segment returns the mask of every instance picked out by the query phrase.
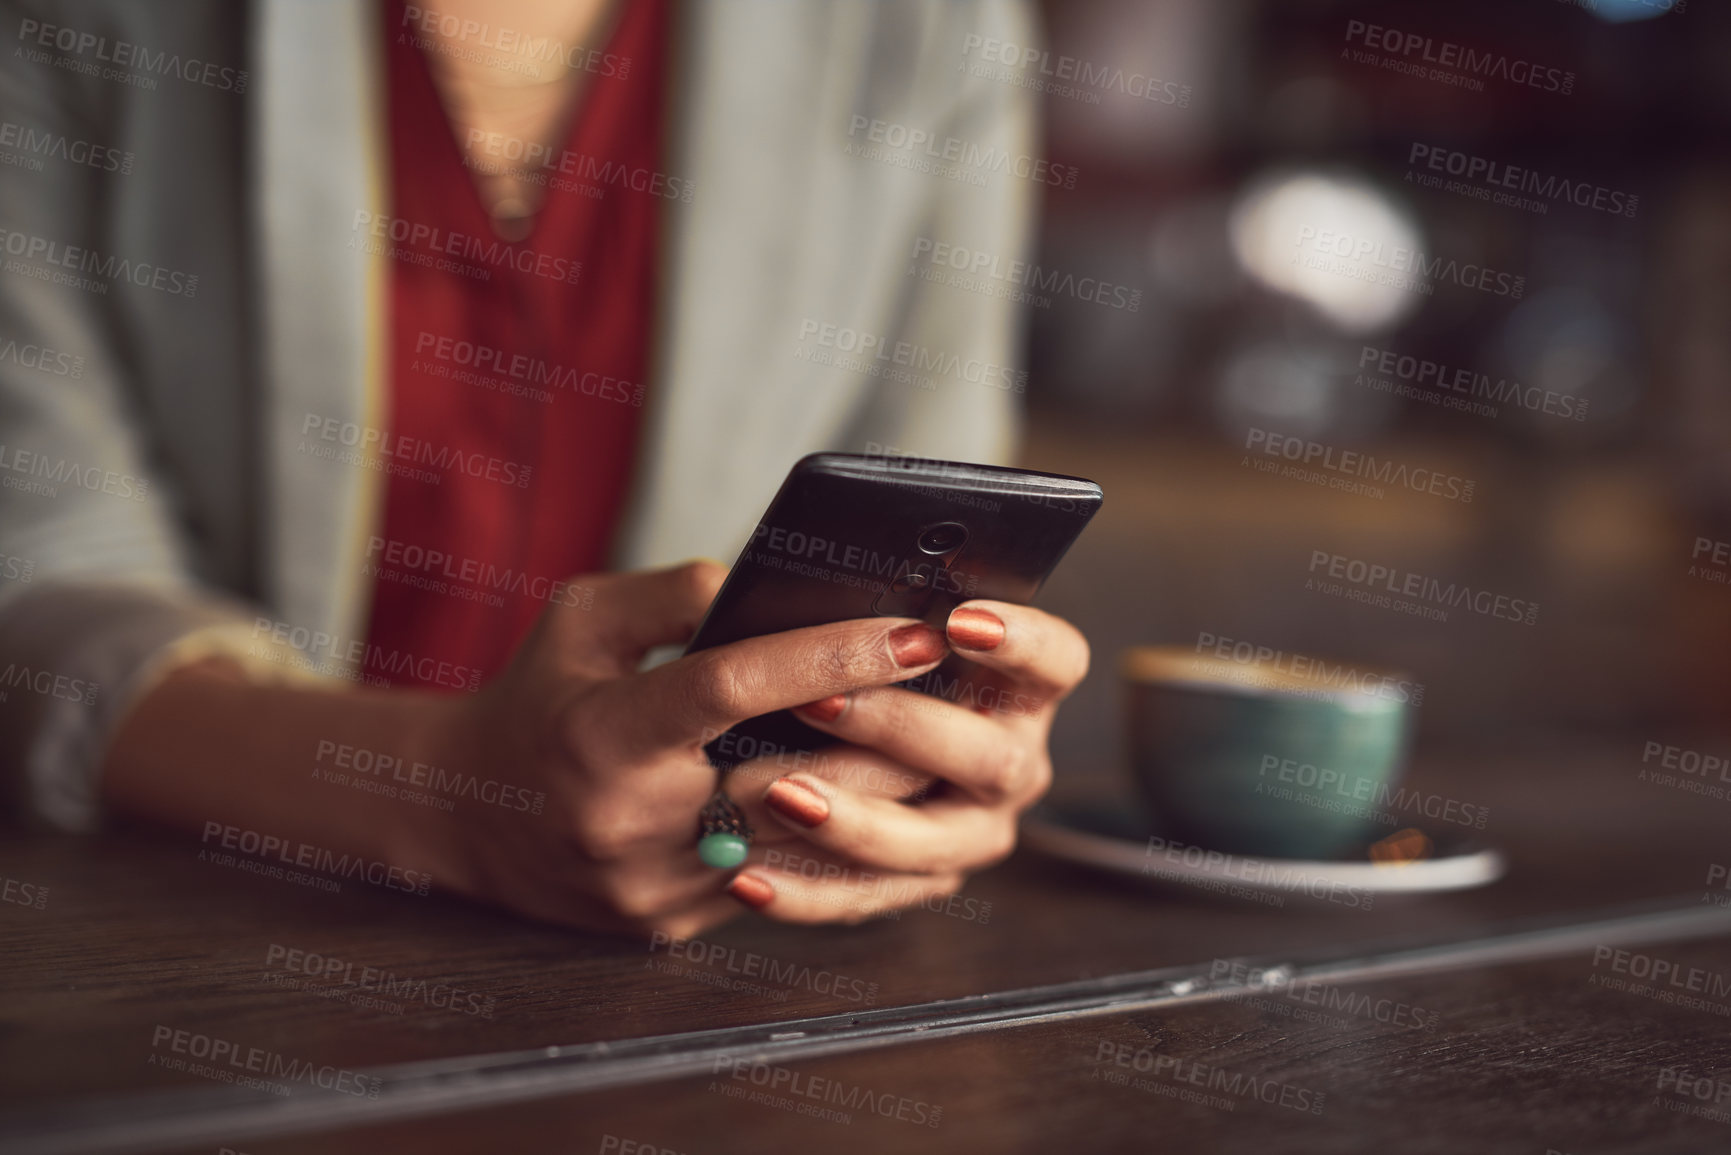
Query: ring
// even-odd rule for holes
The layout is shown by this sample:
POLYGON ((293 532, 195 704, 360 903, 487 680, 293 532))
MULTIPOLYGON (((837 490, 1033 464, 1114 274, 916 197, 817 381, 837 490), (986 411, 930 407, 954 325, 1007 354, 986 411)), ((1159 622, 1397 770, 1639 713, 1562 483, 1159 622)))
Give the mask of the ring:
POLYGON ((719 788, 700 813, 700 835, 697 846, 700 858, 706 865, 716 869, 726 870, 739 866, 747 856, 753 831, 733 802, 719 788))

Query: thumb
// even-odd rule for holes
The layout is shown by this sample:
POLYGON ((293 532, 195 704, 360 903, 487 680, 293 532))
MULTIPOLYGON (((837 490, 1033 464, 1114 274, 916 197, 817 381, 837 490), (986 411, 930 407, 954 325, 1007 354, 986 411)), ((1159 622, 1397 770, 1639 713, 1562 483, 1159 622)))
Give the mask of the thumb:
POLYGON ((633 669, 644 654, 654 647, 685 642, 692 636, 726 577, 727 568, 712 560, 701 559, 664 569, 611 576, 598 583, 592 612, 596 638, 602 650, 628 670, 633 669))

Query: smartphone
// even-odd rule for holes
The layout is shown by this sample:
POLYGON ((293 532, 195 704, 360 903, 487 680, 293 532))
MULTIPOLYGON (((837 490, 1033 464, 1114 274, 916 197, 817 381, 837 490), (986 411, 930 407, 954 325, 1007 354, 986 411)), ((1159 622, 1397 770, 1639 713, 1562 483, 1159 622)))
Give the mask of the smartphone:
MULTIPOLYGON (((1102 489, 1090 480, 1027 470, 911 457, 819 453, 797 461, 749 540, 685 652, 691 653, 755 636, 852 619, 886 616, 918 618, 942 629, 953 607, 974 597, 1028 604, 1103 502, 1102 489)), ((785 710, 749 720, 705 742, 710 761, 722 770, 752 758, 770 756, 792 761, 835 741, 785 710)), ((971 705, 992 688, 967 675, 976 665, 952 654, 938 669, 901 685, 971 705)))

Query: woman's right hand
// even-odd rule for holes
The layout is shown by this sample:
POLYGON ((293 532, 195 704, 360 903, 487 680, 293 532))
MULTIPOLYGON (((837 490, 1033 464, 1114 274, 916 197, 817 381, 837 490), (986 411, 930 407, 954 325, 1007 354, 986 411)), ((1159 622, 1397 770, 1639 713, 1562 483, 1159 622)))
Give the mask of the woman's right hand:
MULTIPOLYGON (((906 618, 855 620, 750 639, 689 655, 639 674, 637 667, 651 647, 688 641, 725 577, 725 568, 709 561, 659 571, 585 577, 595 592, 591 609, 557 605, 547 609, 506 670, 477 694, 438 699, 421 734, 421 761, 546 795, 539 814, 467 803, 433 819, 412 841, 444 887, 539 918, 567 924, 687 937, 768 900, 761 870, 727 893, 729 874, 703 866, 695 850, 698 813, 715 791, 716 773, 702 753, 705 742, 747 718, 860 689, 899 682, 934 669, 948 653, 943 632, 906 618)), ((901 874, 875 869, 869 895, 838 869, 831 904, 836 921, 851 921, 955 891, 961 875, 901 874)), ((930 780, 862 750, 841 767, 871 766, 864 792, 901 798, 920 791, 930 780)), ((761 792, 767 777, 748 763, 727 777, 730 789, 761 792)), ((765 845, 798 837, 774 822, 758 828, 753 857, 761 861, 765 845)), ((812 886, 801 885, 806 909, 811 909, 812 886)))

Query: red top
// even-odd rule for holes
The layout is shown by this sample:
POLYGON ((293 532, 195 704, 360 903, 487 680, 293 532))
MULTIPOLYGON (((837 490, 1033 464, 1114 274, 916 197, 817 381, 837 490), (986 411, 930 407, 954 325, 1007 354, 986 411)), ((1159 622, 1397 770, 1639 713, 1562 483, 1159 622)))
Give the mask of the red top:
MULTIPOLYGON (((386 3, 391 197, 388 227, 369 236, 389 247, 389 393, 382 525, 369 545, 366 572, 374 581, 365 674, 392 684, 463 688, 498 671, 550 601, 581 604, 583 592, 566 580, 604 567, 634 461, 649 352, 659 209, 683 185, 660 178, 665 10, 660 1, 625 3, 604 53, 560 45, 516 57, 545 73, 565 59, 584 70, 581 104, 563 145, 537 171, 545 190, 529 235, 515 244, 497 238, 437 93, 423 52, 473 47, 428 36, 404 16, 403 0, 386 3)), ((482 146, 482 163, 521 164, 522 147, 501 137, 482 146)))

